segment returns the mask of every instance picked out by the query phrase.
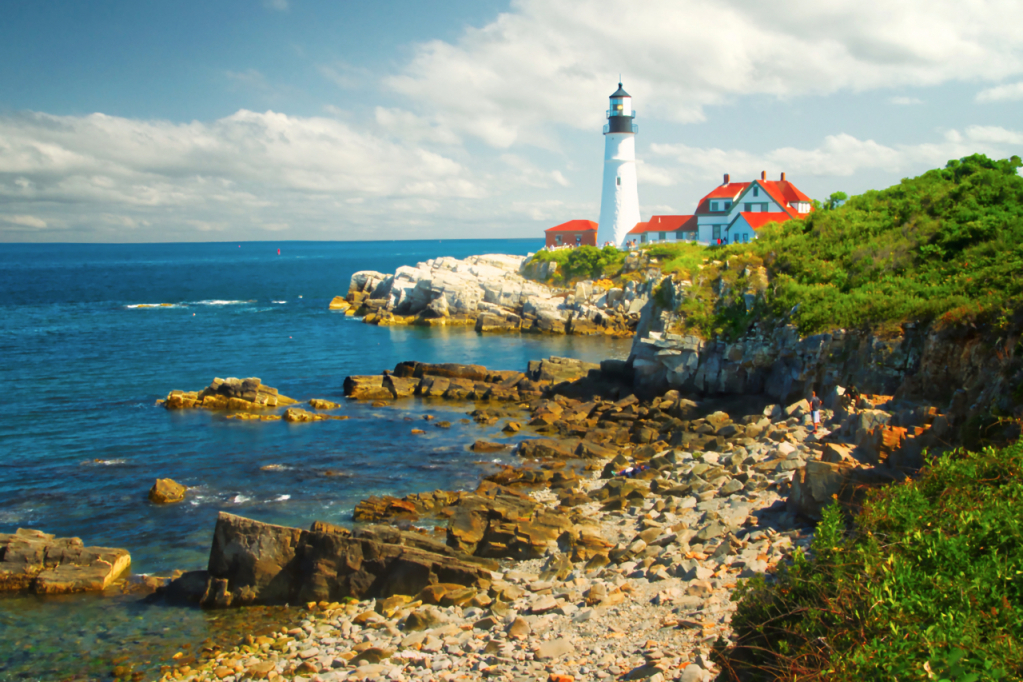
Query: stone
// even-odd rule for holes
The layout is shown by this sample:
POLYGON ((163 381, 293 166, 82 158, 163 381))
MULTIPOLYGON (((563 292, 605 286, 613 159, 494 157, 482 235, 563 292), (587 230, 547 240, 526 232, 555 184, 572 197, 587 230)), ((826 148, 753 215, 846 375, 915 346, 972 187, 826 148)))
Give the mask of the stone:
POLYGON ((691 663, 683 669, 681 676, 678 679, 679 682, 703 682, 706 673, 702 667, 695 663, 691 663))
POLYGON ((330 301, 328 309, 333 311, 335 310, 344 312, 353 306, 342 296, 336 296, 330 301))
POLYGON ((574 653, 575 649, 571 642, 565 638, 560 638, 542 642, 539 646, 535 653, 536 660, 547 660, 559 658, 569 654, 574 653))
POLYGON ((531 633, 531 628, 528 622, 523 617, 516 617, 507 629, 507 633, 508 637, 521 640, 527 638, 531 633))
POLYGON ((537 614, 542 614, 555 609, 558 608, 559 604, 557 600, 551 595, 543 595, 533 602, 530 607, 530 613, 537 614))
POLYGON ((186 574, 168 586, 169 591, 188 601, 210 608, 252 604, 272 604, 338 601, 345 597, 387 597, 395 594, 414 595, 431 585, 445 581, 459 586, 480 588, 490 586, 489 572, 467 561, 467 557, 425 536, 384 526, 371 526, 353 532, 318 522, 309 531, 268 524, 221 512, 218 517, 206 576, 186 574))
POLYGON ((327 400, 314 398, 309 400, 310 406, 315 409, 330 410, 338 409, 342 405, 327 400))
POLYGON ((29 592, 39 594, 59 594, 102 591, 111 585, 130 565, 130 555, 125 549, 86 547, 79 538, 60 538, 37 530, 19 529, 13 534, 0 534, 0 592, 29 592))
POLYGON ((470 449, 475 452, 497 452, 509 449, 512 446, 502 443, 496 443, 484 440, 476 440, 470 449))
POLYGON ((375 664, 380 662, 393 656, 396 650, 392 648, 371 647, 364 650, 349 662, 354 665, 365 663, 375 664))
POLYGON ((384 376, 372 375, 370 376, 349 376, 345 378, 343 388, 345 396, 353 399, 366 400, 389 400, 395 397, 390 388, 384 385, 384 376))
POLYGON ((148 492, 148 497, 150 501, 156 504, 166 504, 179 502, 185 499, 187 488, 171 479, 166 478, 157 480, 148 492))
POLYGON ((825 445, 820 458, 823 461, 833 463, 852 462, 856 461, 852 454, 853 448, 852 446, 830 443, 825 445))

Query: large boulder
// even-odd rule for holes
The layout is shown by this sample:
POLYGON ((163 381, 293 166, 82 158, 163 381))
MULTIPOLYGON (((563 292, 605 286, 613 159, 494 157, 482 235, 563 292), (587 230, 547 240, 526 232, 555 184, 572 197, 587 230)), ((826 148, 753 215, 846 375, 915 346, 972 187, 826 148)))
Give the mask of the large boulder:
POLYGON ((243 379, 230 377, 226 379, 217 378, 206 388, 198 392, 189 392, 178 390, 171 391, 165 400, 157 402, 167 409, 182 409, 197 408, 217 410, 256 411, 263 409, 296 404, 296 400, 280 394, 277 389, 263 384, 260 379, 255 377, 243 379))
POLYGON ((343 385, 344 395, 352 399, 371 400, 389 400, 395 397, 390 388, 384 384, 384 376, 378 375, 356 375, 346 377, 343 385))
POLYGON ((124 549, 85 546, 79 538, 59 538, 37 530, 19 529, 14 534, 0 534, 0 591, 25 591, 40 594, 59 594, 104 590, 130 566, 130 554, 124 549))
POLYGON ((171 479, 168 478, 164 479, 157 479, 148 494, 149 500, 156 504, 164 504, 180 502, 185 498, 187 488, 171 479))
POLYGON ((218 517, 206 576, 185 575, 168 588, 168 596, 198 603, 206 608, 251 604, 305 603, 311 601, 337 601, 346 597, 384 597, 398 594, 414 596, 431 584, 448 583, 483 589, 489 587, 489 572, 467 557, 423 535, 387 527, 371 527, 354 532, 317 521, 309 531, 268 524, 221 512, 218 517))

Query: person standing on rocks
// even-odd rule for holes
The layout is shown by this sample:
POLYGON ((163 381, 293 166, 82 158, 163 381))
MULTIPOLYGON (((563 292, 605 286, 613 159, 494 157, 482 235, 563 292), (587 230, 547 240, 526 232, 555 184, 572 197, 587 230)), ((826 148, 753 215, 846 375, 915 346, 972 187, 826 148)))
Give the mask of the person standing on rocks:
POLYGON ((817 433, 820 420, 822 401, 817 395, 815 391, 812 391, 812 395, 810 403, 813 425, 813 432, 817 433))

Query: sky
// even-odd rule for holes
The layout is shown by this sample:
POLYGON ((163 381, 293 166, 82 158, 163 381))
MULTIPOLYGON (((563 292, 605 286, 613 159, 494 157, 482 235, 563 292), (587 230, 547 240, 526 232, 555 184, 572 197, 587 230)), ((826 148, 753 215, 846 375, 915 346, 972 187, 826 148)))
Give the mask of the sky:
POLYGON ((540 237, 544 229, 571 219, 598 219, 606 108, 620 76, 637 112, 640 216, 692 213, 699 199, 730 174, 733 181, 781 173, 814 199, 880 189, 972 153, 1023 157, 1023 2, 1016 0, 647 0, 627 3, 621 0, 375 0, 175 0, 4 0, 0 5, 0 242, 116 242, 439 239, 540 237))

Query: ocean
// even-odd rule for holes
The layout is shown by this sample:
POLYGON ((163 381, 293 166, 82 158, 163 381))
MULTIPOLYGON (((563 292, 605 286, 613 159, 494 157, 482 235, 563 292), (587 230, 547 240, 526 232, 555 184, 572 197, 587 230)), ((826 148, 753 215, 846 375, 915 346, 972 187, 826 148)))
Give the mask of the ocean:
MULTIPOLYGON (((0 412, 0 533, 26 527, 131 551, 133 572, 161 574, 205 567, 216 515, 222 510, 273 523, 306 527, 315 519, 348 525, 355 502, 369 495, 474 488, 486 466, 466 447, 478 438, 496 438, 498 428, 466 423, 466 407, 408 399, 383 408, 343 400, 342 382, 350 374, 375 374, 404 360, 474 363, 497 369, 525 369, 527 361, 558 354, 592 361, 628 355, 629 341, 602 338, 475 334, 471 329, 379 328, 328 310, 329 300, 346 293, 351 274, 361 269, 386 272, 435 257, 492 253, 525 254, 542 246, 540 239, 377 242, 268 242, 120 245, 3 245, 0 249, 0 373, 4 390, 0 412), (170 412, 154 405, 172 389, 201 390, 216 377, 256 377, 298 401, 319 397, 342 403, 347 420, 299 424, 226 420, 222 414, 198 410, 170 412), (185 503, 152 506, 145 496, 155 479, 169 477, 191 488, 185 503), (453 423, 450 430, 427 428, 425 437, 410 434, 426 413, 453 423)), ((139 605, 134 598, 93 596, 52 598, 0 596, 0 679, 81 679, 107 675, 115 658, 144 648, 152 668, 178 643, 214 634, 235 616, 139 605)), ((512 455, 486 455, 489 462, 512 461, 512 455)))

